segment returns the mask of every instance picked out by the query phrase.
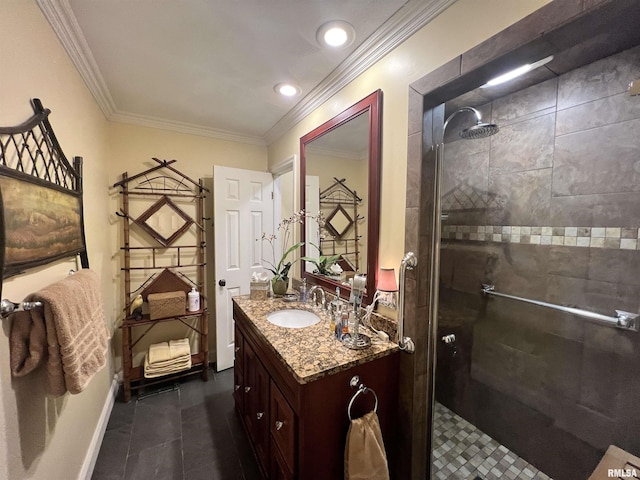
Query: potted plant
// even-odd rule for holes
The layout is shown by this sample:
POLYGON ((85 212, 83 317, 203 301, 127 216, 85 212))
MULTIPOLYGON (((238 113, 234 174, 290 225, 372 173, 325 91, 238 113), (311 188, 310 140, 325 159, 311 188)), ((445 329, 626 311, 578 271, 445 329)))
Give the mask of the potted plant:
POLYGON ((320 248, 310 242, 310 244, 317 248, 320 254, 318 258, 302 257, 301 260, 308 261, 314 264, 316 268, 315 268, 314 272, 322 275, 333 276, 339 275, 343 272, 340 266, 336 263, 341 255, 339 254, 327 256, 322 254, 320 248))
POLYGON ((275 243, 278 238, 277 234, 269 234, 263 233, 261 239, 256 240, 269 241, 272 251, 273 263, 267 260, 263 259, 267 264, 266 269, 273 273, 272 286, 272 290, 275 295, 284 295, 287 291, 289 279, 289 273, 291 266, 299 259, 288 260, 289 256, 302 246, 305 242, 299 242, 290 246, 292 233, 291 228, 293 224, 302 224, 304 216, 304 209, 285 219, 278 225, 277 230, 281 232, 282 236, 282 248, 284 252, 277 264, 275 264, 275 243))

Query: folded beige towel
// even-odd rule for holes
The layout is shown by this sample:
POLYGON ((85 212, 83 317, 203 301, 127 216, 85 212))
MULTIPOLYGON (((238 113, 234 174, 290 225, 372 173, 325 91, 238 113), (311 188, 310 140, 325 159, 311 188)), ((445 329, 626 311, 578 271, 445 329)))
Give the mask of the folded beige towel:
POLYGON ((106 364, 109 334, 105 324, 104 308, 99 279, 96 273, 86 268, 25 298, 29 302, 40 301, 45 306, 35 308, 26 312, 17 312, 13 314, 10 345, 11 350, 10 357, 11 368, 13 376, 23 376, 32 371, 47 358, 48 386, 47 390, 50 395, 59 396, 67 392, 74 394, 81 392, 96 372, 106 364))
POLYGON ((184 339, 174 340, 151 345, 148 351, 149 364, 155 364, 191 354, 189 340, 185 337, 184 339))
POLYGON ((146 360, 146 364, 148 364, 148 370, 160 370, 168 367, 172 367, 178 364, 182 364, 186 362, 190 357, 190 355, 186 355, 184 356, 178 357, 174 359, 170 359, 165 361, 153 363, 149 362, 147 355, 146 360))
POLYGON ((348 431, 345 452, 345 480, 389 480, 388 464, 377 413, 372 411, 362 417, 352 421, 348 431))
POLYGON ((191 350, 189 340, 188 338, 185 338, 177 340, 170 340, 169 345, 172 358, 176 358, 180 356, 191 355, 191 350))
POLYGON ((153 378, 162 376, 181 371, 190 369, 192 365, 191 356, 180 357, 180 358, 171 360, 172 363, 162 367, 151 366, 149 363, 148 356, 145 356, 144 369, 144 374, 145 378, 153 378))
POLYGON ((167 342, 161 342, 163 343, 153 344, 149 346, 147 357, 149 359, 149 363, 163 362, 171 359, 170 350, 169 346, 167 342))

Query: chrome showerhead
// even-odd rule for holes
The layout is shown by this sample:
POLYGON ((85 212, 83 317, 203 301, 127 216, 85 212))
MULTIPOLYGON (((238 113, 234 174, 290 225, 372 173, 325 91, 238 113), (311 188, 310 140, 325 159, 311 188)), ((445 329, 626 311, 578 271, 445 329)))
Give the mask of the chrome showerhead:
POLYGON ((472 112, 476 118, 476 125, 463 130, 459 134, 462 139, 478 139, 488 137, 494 135, 499 132, 499 127, 495 124, 483 123, 481 120, 481 115, 479 111, 472 107, 462 107, 455 111, 445 120, 443 130, 444 132, 453 117, 462 112, 472 112))
POLYGON ((499 126, 495 124, 484 123, 479 121, 476 125, 470 127, 463 130, 459 133, 460 137, 464 139, 478 139, 488 137, 494 135, 499 132, 499 126))

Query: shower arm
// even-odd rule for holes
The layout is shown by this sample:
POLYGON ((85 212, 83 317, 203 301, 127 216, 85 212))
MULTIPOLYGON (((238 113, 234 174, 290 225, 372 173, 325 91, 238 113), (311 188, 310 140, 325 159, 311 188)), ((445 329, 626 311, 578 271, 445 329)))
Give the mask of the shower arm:
POLYGON ((481 114, 478 110, 472 107, 465 106, 458 109, 448 116, 444 123, 443 130, 443 137, 449 122, 458 114, 464 112, 471 112, 475 114, 478 123, 482 122, 481 114))
POLYGON ((404 336, 404 319, 405 297, 406 271, 408 269, 413 270, 417 265, 417 258, 413 252, 407 252, 401 262, 399 278, 398 321, 398 344, 400 349, 409 353, 413 353, 415 350, 415 345, 412 339, 404 336))

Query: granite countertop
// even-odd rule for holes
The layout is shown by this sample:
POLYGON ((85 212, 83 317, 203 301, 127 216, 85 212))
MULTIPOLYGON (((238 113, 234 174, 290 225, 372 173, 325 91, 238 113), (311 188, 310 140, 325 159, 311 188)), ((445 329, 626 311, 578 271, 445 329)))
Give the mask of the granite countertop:
POLYGON ((246 315, 258 332, 300 384, 304 384, 390 354, 398 350, 397 344, 372 338, 372 347, 362 350, 354 350, 346 348, 330 331, 330 317, 319 307, 315 308, 310 305, 299 302, 286 302, 281 299, 251 300, 248 295, 234 297, 233 300, 246 315), (267 313, 285 309, 298 309, 311 311, 320 317, 320 322, 313 326, 302 328, 288 328, 276 326, 267 320, 267 313))

